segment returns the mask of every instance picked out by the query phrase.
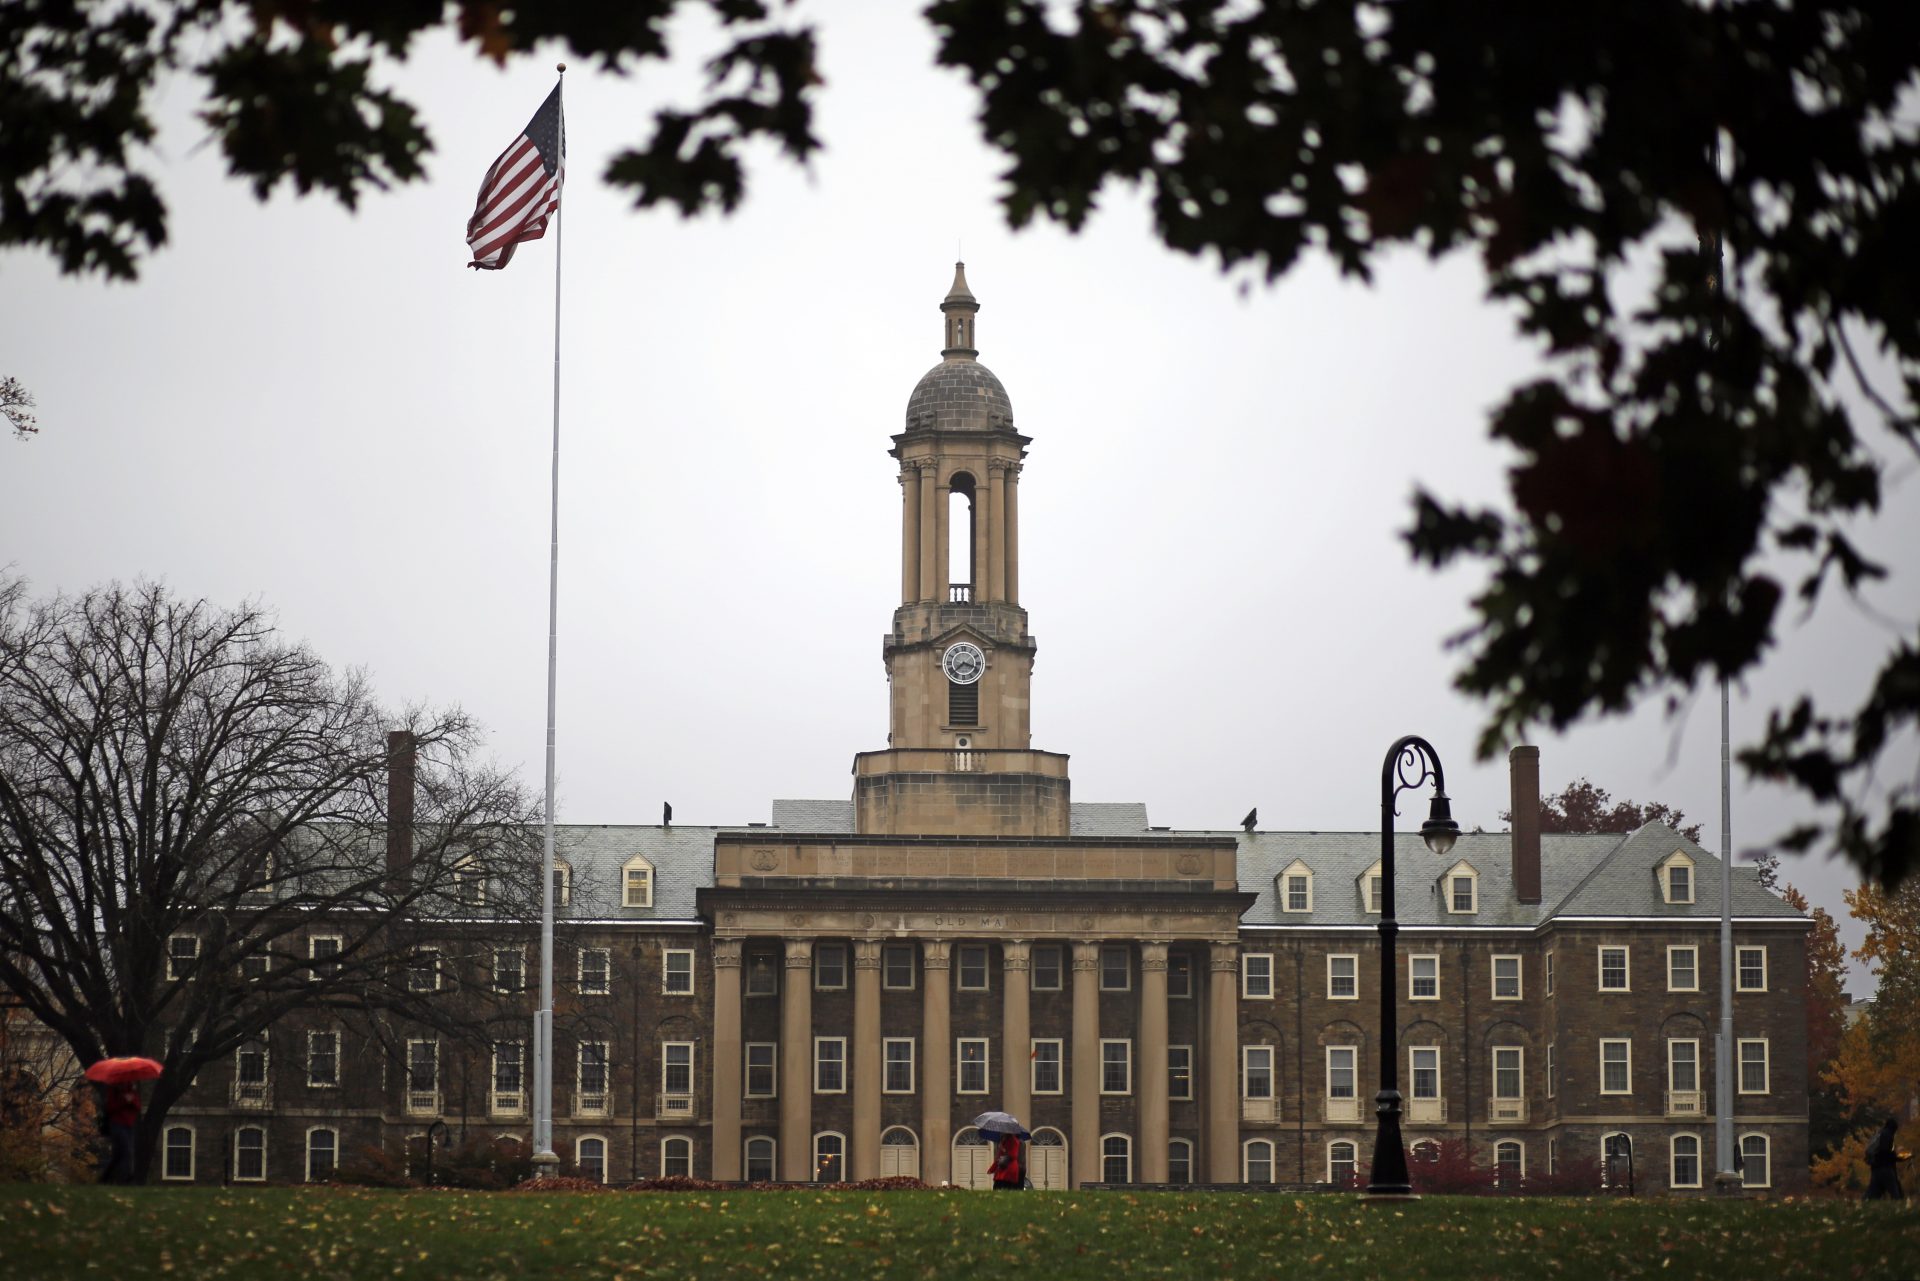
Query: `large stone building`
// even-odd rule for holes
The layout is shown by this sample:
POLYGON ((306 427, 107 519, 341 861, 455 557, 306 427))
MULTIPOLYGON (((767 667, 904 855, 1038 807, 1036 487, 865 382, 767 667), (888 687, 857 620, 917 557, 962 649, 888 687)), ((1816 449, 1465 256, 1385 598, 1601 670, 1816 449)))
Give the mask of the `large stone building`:
MULTIPOLYGON (((882 649, 892 692, 885 748, 856 756, 850 797, 773 803, 769 822, 734 827, 568 826, 559 832, 555 1145, 568 1169, 611 1180, 671 1174, 796 1181, 901 1174, 982 1186, 988 1157, 967 1119, 992 1107, 1028 1120, 1037 1184, 1338 1182, 1366 1172, 1378 1075, 1378 834, 1150 828, 1144 805, 1074 802, 1066 756, 1033 747, 1029 717, 1035 645, 1020 595, 1019 478, 1027 447, 1002 384, 976 357, 976 303, 960 270, 944 302, 942 360, 916 384, 892 449, 903 485, 900 601, 882 649)), ((1409 834, 1397 845, 1399 1064, 1409 1145, 1454 1138, 1505 1177, 1531 1178, 1631 1152, 1639 1187, 1681 1191, 1712 1186, 1713 1039, 1718 1007, 1717 858, 1668 828, 1652 824, 1626 836, 1540 836, 1537 750, 1512 754, 1515 833, 1467 833, 1442 860, 1409 834)), ((473 964, 419 970, 450 1002, 481 988, 517 1007, 474 1045, 313 1012, 239 1052, 230 1071, 205 1074, 163 1135, 162 1178, 295 1180, 322 1175, 353 1149, 397 1150, 433 1131, 527 1139, 526 1049, 536 949, 505 934, 472 950, 473 964)), ((1736 869, 1736 1127, 1748 1187, 1793 1191, 1807 1179, 1803 918, 1736 869)))

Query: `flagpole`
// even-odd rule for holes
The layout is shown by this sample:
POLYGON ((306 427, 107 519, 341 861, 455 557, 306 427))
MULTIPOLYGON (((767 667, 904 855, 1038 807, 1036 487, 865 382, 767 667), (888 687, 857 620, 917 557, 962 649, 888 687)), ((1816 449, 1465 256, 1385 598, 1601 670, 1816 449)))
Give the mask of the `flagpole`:
MULTIPOLYGON (((552 1044, 555 830, 555 806, 558 528, 561 365, 561 256, 563 225, 557 205, 554 212, 555 278, 552 437, 550 508, 549 621, 546 698, 546 739, 540 976, 540 1004, 535 1016, 533 1161, 536 1177, 552 1177, 560 1161, 553 1148, 553 1048, 552 1044)), ((565 63, 556 66, 563 82, 565 63)), ((559 136, 564 139, 564 109, 559 136)))

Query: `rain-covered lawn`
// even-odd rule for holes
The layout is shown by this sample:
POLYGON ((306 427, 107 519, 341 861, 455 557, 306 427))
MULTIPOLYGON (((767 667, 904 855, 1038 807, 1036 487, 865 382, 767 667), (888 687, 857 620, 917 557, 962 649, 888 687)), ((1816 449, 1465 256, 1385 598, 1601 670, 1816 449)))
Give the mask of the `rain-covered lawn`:
POLYGON ((1739 1202, 1432 1198, 1399 1207, 1364 1206, 1348 1196, 1126 1193, 802 1192, 527 1194, 276 1188, 252 1190, 71 1188, 0 1186, 0 1277, 244 1278, 248 1281, 310 1281, 344 1277, 451 1278, 783 1276, 1099 1279, 1140 1276, 1268 1278, 1491 1278, 1734 1277, 1891 1278, 1920 1275, 1920 1216, 1913 1207, 1834 1202, 1739 1202))

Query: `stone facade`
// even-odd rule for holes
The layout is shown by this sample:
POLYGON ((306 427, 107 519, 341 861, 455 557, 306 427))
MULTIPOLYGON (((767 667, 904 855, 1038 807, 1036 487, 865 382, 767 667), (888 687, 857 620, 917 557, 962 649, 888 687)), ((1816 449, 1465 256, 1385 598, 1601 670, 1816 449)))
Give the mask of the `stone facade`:
MULTIPOLYGON (((1035 647, 1018 594, 1018 470, 1026 449, 1004 388, 976 362, 978 304, 959 272, 943 305, 943 361, 918 387, 892 452, 902 463, 902 598, 883 648, 892 693, 887 747, 858 756, 849 799, 774 803, 773 822, 732 828, 562 827, 557 843, 568 891, 556 924, 554 1142, 564 1170, 617 1180, 672 1174, 799 1181, 897 1174, 981 1186, 986 1164, 969 1119, 985 1109, 1013 1111, 1033 1128, 1035 1182, 1335 1183, 1367 1172, 1380 1053, 1379 834, 1150 830, 1143 808, 1073 802, 1066 756, 1032 748, 1028 718, 1035 647), (954 539, 969 548, 969 582, 948 581, 954 539)), ((1537 751, 1514 753, 1514 833, 1468 833, 1438 861, 1411 835, 1396 844, 1396 1024, 1407 1143, 1459 1139, 1477 1160, 1527 1179, 1612 1155, 1641 1188, 1686 1194, 1713 1186, 1713 1045, 1718 1019, 1717 859, 1657 824, 1623 836, 1540 836, 1537 751)), ((392 1154, 441 1136, 527 1144, 536 944, 506 930, 446 939, 440 989, 475 1031, 462 1040, 315 1009, 200 1080, 171 1123, 161 1177, 299 1181, 365 1148, 392 1154)), ((1750 1189, 1792 1193, 1806 1185, 1805 921, 1741 870, 1734 877, 1738 1130, 1750 1189)), ((397 767, 395 813, 404 813, 410 777, 397 767)))

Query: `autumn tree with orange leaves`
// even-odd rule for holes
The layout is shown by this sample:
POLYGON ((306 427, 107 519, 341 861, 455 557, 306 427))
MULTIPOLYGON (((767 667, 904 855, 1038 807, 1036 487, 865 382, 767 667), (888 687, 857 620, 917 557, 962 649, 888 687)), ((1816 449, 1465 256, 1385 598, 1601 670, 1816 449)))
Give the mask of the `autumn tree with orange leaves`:
POLYGON ((1894 893, 1869 885, 1845 893, 1851 914, 1868 926, 1865 940, 1852 956, 1870 965, 1877 980, 1875 996, 1866 1013, 1843 1032, 1834 1061, 1825 1074, 1847 1115, 1850 1132, 1830 1154, 1814 1162, 1813 1177, 1816 1185, 1852 1192, 1865 1186, 1864 1146, 1874 1129, 1890 1114, 1909 1124, 1920 1115, 1920 887, 1910 882, 1894 893))

